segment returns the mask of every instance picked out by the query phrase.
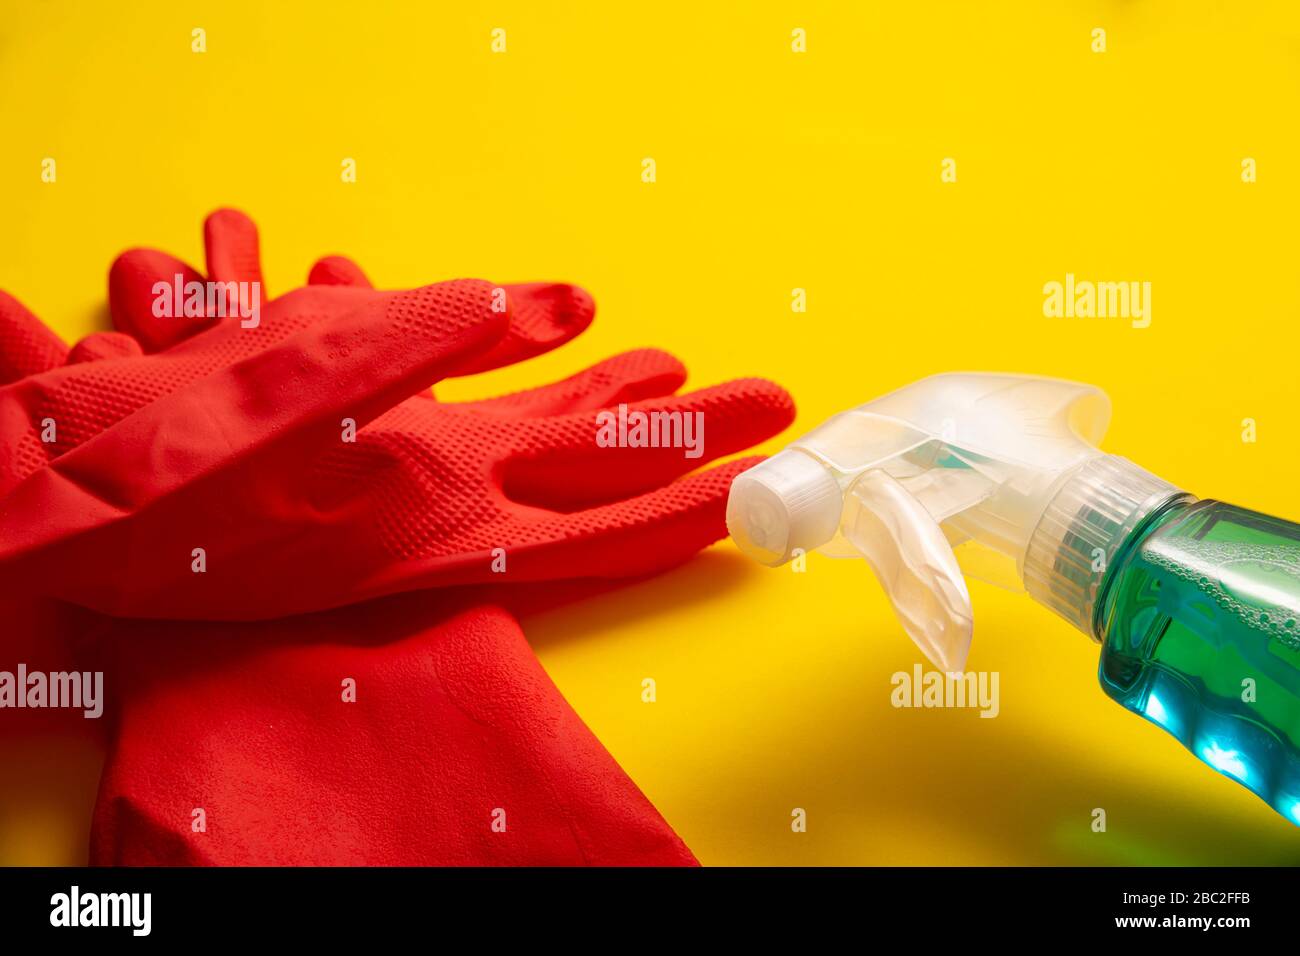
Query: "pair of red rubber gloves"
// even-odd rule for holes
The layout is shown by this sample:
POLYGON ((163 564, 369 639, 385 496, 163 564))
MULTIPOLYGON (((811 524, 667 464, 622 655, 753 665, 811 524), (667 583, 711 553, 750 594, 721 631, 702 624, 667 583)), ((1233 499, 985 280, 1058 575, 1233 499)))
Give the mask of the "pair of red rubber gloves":
POLYGON ((685 369, 662 351, 627 352, 553 385, 485 401, 443 404, 428 389, 438 379, 508 365, 560 345, 587 327, 595 311, 587 294, 567 284, 504 286, 464 279, 402 292, 376 291, 352 263, 335 257, 316 263, 307 286, 259 305, 259 320, 157 317, 158 291, 177 282, 262 283, 255 227, 244 215, 226 209, 206 222, 207 277, 162 252, 124 253, 109 274, 114 331, 92 335, 69 350, 14 299, 0 297, 0 580, 11 599, 58 599, 98 612, 77 625, 77 653, 99 655, 115 728, 93 823, 92 863, 372 863, 674 864, 695 858, 562 699, 533 656, 509 610, 544 593, 550 601, 673 566, 724 535, 725 494, 747 459, 682 477, 700 463, 741 450, 782 430, 794 416, 790 397, 771 383, 750 379, 678 396, 685 369), (681 448, 603 448, 596 442, 599 412, 623 402, 634 411, 704 413, 704 455, 688 459, 681 448))

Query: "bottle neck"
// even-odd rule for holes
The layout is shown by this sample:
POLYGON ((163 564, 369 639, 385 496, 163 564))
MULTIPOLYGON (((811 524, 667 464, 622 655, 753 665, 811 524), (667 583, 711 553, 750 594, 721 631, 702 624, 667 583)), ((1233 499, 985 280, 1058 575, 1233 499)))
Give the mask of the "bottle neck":
POLYGON ((1023 562, 1023 581, 1030 596, 1097 641, 1093 620, 1108 570, 1122 554, 1126 540, 1169 506, 1193 497, 1120 456, 1102 455, 1083 463, 1066 479, 1047 506, 1030 539, 1023 562))

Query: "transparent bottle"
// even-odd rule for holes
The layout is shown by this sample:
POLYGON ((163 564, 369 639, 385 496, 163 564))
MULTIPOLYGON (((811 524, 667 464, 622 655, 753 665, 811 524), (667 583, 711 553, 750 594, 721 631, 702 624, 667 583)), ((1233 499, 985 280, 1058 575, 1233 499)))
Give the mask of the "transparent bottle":
POLYGON ((1092 628, 1102 647, 1099 675, 1102 688, 1119 703, 1162 727, 1207 764, 1253 791, 1288 819, 1300 824, 1300 525, 1212 500, 1191 501, 1183 498, 1170 501, 1123 541, 1103 581, 1092 628))

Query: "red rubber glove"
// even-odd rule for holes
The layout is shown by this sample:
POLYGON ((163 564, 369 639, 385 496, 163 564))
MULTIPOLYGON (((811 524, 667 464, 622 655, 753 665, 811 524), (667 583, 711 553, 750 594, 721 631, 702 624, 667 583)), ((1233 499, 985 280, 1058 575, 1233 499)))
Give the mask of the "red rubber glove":
MULTIPOLYGON (((258 330, 222 322, 157 355, 97 363, 93 377, 61 369, 0 390, 0 412, 36 425, 53 409, 68 450, 30 474, 0 502, 0 571, 20 586, 119 615, 219 619, 263 618, 335 606, 403 590, 441 585, 639 575, 674 565, 725 534, 724 507, 731 479, 754 462, 746 459, 674 482, 698 464, 738 451, 783 429, 793 417, 793 403, 781 388, 760 380, 739 381, 683 396, 670 396, 685 377, 679 362, 659 352, 629 353, 554 385, 502 399, 452 405, 415 398, 390 409, 345 442, 341 419, 370 420, 372 408, 332 382, 331 361, 374 380, 403 364, 423 370, 422 385, 491 354, 480 340, 422 363, 411 357, 436 346, 396 338, 400 314, 420 293, 381 293, 365 287, 317 285, 298 290, 265 305, 258 330), (682 448, 600 448, 596 443, 598 411, 622 401, 636 412, 702 413, 706 428, 702 457, 686 458, 682 448), (345 321, 357 344, 325 355, 321 328, 345 321), (204 364, 205 378, 186 378, 194 364, 220 362, 223 349, 246 356, 230 366, 204 364), (187 384, 147 400, 179 378, 187 384), (205 571, 196 574, 196 549, 202 549, 205 571)), ((128 328, 131 310, 114 304, 114 315, 128 328)), ((409 394, 420 386, 413 374, 399 378, 409 394)))
MULTIPOLYGON (((0 646, 33 669, 104 669, 108 712, 99 720, 85 721, 77 711, 18 711, 46 718, 21 723, 28 734, 56 726, 83 731, 112 727, 112 743, 93 818, 91 862, 99 864, 692 865, 695 858, 565 702, 536 661, 512 617, 499 607, 475 606, 455 613, 421 594, 266 624, 152 623, 108 619, 28 601, 7 607, 0 646), (345 701, 343 680, 354 681, 355 697, 345 701)), ((0 381, 42 372, 62 361, 66 351, 29 313, 0 297, 0 381)), ((6 732, 5 752, 22 752, 6 732)))
MULTIPOLYGON (((204 225, 206 277, 182 260, 158 250, 139 248, 126 251, 113 262, 109 275, 109 302, 115 328, 133 337, 145 352, 161 351, 221 322, 218 315, 157 317, 154 313, 155 286, 159 281, 171 287, 179 276, 183 287, 188 282, 255 283, 264 301, 266 287, 260 264, 260 246, 256 226, 249 217, 235 209, 220 209, 208 216, 204 225)), ((446 375, 465 375, 515 363, 556 348, 585 330, 594 318, 594 306, 588 293, 575 286, 559 283, 530 283, 499 286, 510 306, 510 322, 502 338, 491 348, 470 358, 446 375)), ((344 257, 332 256, 318 260, 309 277, 309 285, 373 288, 359 267, 344 257)))
POLYGON ((117 659, 105 680, 124 705, 102 780, 91 831, 92 865, 695 865, 696 859, 558 693, 537 661, 511 615, 485 605, 446 618, 425 595, 405 595, 321 614, 263 623, 189 623, 180 642, 171 622, 115 622, 131 631, 107 642, 117 659), (355 702, 344 701, 347 680, 354 681, 355 702))
POLYGON ((0 385, 4 385, 64 364, 68 355, 68 348, 59 337, 38 320, 20 303, 0 289, 0 385))

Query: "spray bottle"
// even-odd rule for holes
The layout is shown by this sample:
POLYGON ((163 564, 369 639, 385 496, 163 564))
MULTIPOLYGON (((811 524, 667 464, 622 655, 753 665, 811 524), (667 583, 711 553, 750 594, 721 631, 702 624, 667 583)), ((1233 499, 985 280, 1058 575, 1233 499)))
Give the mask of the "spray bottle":
POLYGON ((1190 494, 1098 446, 1110 419, 1110 399, 1096 386, 1023 375, 952 373, 919 381, 831 419, 733 481, 728 504, 728 530, 743 552, 772 567, 813 549, 836 557, 864 557, 885 590, 904 629, 931 662, 950 673, 965 668, 974 619, 964 575, 1025 592, 1101 644, 1099 676, 1104 691, 1121 704, 1163 728, 1206 763, 1250 789, 1291 822, 1300 824, 1300 525, 1190 494))

